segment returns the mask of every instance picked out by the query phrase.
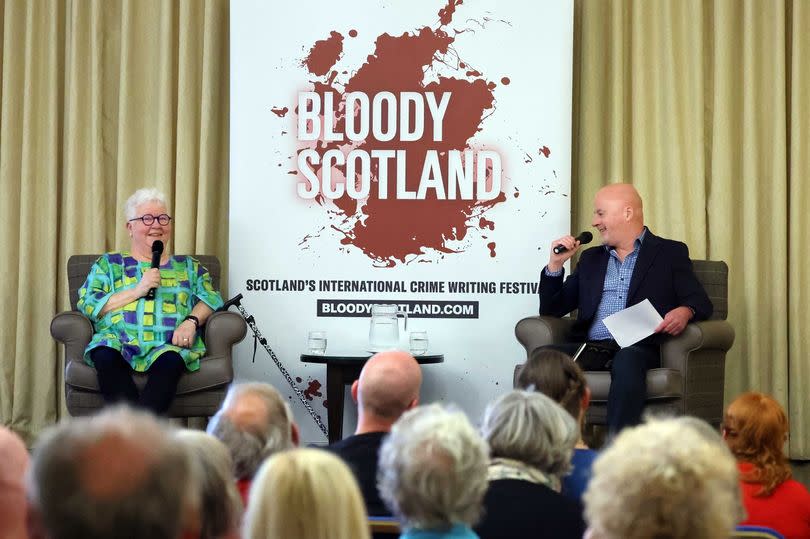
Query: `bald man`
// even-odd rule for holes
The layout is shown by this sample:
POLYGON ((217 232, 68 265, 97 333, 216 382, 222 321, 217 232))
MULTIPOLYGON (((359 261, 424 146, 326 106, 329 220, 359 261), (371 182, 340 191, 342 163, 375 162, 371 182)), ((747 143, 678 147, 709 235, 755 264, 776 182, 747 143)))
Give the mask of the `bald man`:
POLYGON ((658 237, 644 226, 643 204, 638 192, 630 184, 612 184, 600 189, 595 196, 592 225, 601 235, 602 245, 584 250, 572 275, 565 282, 563 264, 574 255, 580 245, 571 235, 553 241, 548 264, 540 274, 540 315, 564 316, 577 308, 577 318, 569 344, 555 347, 572 354, 584 340, 618 348, 603 320, 614 313, 648 299, 663 318, 654 335, 634 345, 617 351, 611 366, 611 383, 607 406, 607 423, 612 433, 640 422, 646 394, 646 374, 648 369, 660 366, 660 344, 667 336, 680 334, 690 320, 705 320, 711 315, 713 307, 703 287, 694 275, 686 244, 658 237), (567 250, 555 255, 553 246, 563 244, 567 250))
POLYGON ((419 364, 409 353, 401 351, 387 351, 376 354, 366 362, 357 381, 353 383, 351 390, 352 397, 358 405, 358 425, 354 435, 333 444, 328 448, 340 456, 350 465, 360 485, 369 516, 389 516, 391 512, 380 499, 376 484, 378 453, 384 437, 403 413, 418 404, 422 377, 419 364))
POLYGON ((31 538, 64 539, 84 538, 89 539, 123 538, 185 539, 199 536, 199 493, 193 480, 195 471, 190 456, 181 443, 174 439, 169 428, 148 414, 121 407, 106 408, 98 416, 75 418, 52 427, 42 434, 35 447, 28 477, 29 529, 31 538))
POLYGON ((29 464, 29 454, 23 442, 17 434, 3 426, 0 426, 0 537, 7 539, 23 539, 27 538, 26 521, 27 504, 25 492, 24 477, 29 464))

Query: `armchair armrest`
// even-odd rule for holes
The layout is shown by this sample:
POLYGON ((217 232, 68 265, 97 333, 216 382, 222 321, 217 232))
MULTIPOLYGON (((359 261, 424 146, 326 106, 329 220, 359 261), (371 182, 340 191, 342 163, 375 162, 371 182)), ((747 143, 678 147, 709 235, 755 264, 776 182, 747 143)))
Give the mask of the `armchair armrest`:
POLYGON ((76 311, 67 311, 56 314, 52 320, 50 327, 50 332, 53 338, 65 345, 65 354, 66 362, 76 359, 80 359, 84 355, 84 350, 89 343, 93 335, 93 327, 90 321, 83 315, 76 311))
POLYGON ((724 354, 730 349, 734 341, 735 335, 733 327, 725 320, 708 320, 697 322, 689 323, 680 335, 667 339, 661 346, 662 367, 684 370, 685 365, 683 363, 690 353, 699 350, 713 350, 720 351, 724 354))
POLYGON ((546 345, 565 342, 566 338, 570 331, 575 321, 573 318, 560 318, 549 316, 533 316, 522 319, 515 325, 515 334, 517 339, 524 348, 528 354, 538 347, 546 345))
POLYGON ((233 345, 239 342, 245 337, 247 329, 247 325, 242 316, 236 313, 224 311, 219 311, 212 314, 206 322, 205 333, 205 343, 207 351, 207 355, 229 355, 233 345))

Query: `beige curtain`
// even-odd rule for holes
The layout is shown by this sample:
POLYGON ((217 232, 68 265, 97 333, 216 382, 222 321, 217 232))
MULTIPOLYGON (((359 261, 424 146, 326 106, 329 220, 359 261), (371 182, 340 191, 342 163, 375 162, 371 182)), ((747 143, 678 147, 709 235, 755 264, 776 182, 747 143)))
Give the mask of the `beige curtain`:
POLYGON ((577 0, 575 12, 573 203, 575 230, 589 227, 593 193, 603 184, 619 181, 634 182, 644 198, 646 222, 655 233, 687 242, 692 257, 727 261, 730 269, 729 319, 736 331, 736 341, 726 360, 726 402, 749 388, 773 394, 788 410, 791 424, 790 453, 793 458, 810 458, 810 341, 808 335, 810 291, 809 248, 806 238, 810 229, 810 36, 810 4, 805 0, 577 0))
POLYGON ((45 426, 57 420, 63 412, 62 357, 49 333, 49 322, 55 312, 69 308, 66 279, 66 260, 71 254, 100 252, 127 246, 122 204, 137 187, 156 186, 168 195, 175 225, 174 251, 214 254, 227 262, 228 216, 228 0, 0 0, 0 289, 0 420, 30 440, 45 426))

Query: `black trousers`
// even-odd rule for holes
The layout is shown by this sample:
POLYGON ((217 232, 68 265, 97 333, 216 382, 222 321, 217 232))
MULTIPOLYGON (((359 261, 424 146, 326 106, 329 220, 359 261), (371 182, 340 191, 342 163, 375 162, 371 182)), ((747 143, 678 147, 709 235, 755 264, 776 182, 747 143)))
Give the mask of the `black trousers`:
MULTIPOLYGON (((610 434, 617 434, 623 427, 638 425, 641 421, 646 398, 646 379, 648 369, 660 367, 660 346, 639 343, 628 347, 620 349, 616 352, 610 371, 611 381, 607 404, 607 423, 610 434)), ((581 343, 563 343, 546 346, 573 356, 581 343)))
POLYGON ((149 368, 147 382, 140 396, 132 376, 133 370, 118 350, 107 347, 99 347, 92 350, 90 354, 96 369, 100 388, 105 402, 110 403, 122 401, 149 410, 158 415, 164 415, 168 410, 175 395, 179 380, 185 369, 185 364, 179 353, 172 351, 167 351, 160 355, 149 368))

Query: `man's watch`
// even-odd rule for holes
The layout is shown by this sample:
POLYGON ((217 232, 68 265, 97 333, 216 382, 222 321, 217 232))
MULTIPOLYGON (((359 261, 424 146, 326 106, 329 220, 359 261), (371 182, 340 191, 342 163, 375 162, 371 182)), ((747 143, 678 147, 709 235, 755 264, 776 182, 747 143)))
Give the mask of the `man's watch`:
POLYGON ((198 318, 193 315, 189 315, 184 318, 184 321, 190 320, 194 323, 196 328, 200 328, 200 322, 198 318))
POLYGON ((695 318, 696 313, 695 309, 690 306, 687 305, 686 307, 691 311, 692 315, 690 319, 690 320, 695 318))

